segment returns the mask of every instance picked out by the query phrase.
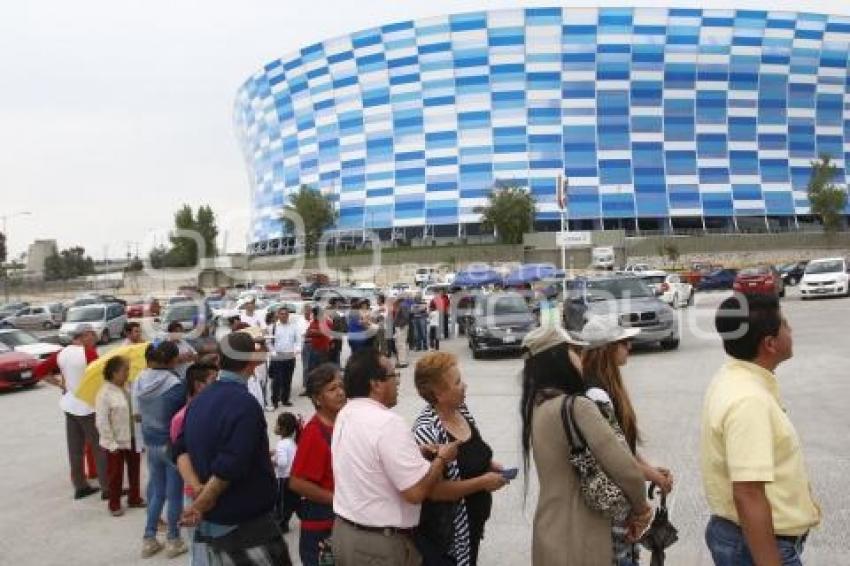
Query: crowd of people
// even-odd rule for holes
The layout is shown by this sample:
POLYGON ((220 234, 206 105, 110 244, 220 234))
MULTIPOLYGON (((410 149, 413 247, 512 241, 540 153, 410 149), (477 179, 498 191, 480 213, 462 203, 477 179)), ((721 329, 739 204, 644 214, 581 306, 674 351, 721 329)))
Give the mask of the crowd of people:
MULTIPOLYGON (((172 558, 188 553, 192 565, 291 564, 290 552, 283 538, 296 514, 302 564, 356 566, 367 564, 462 566, 478 564, 494 493, 503 488, 518 472, 498 461, 468 406, 462 368, 456 356, 438 349, 439 337, 448 338, 448 296, 424 307, 402 296, 397 301, 354 304, 345 314, 338 303, 305 306, 303 317, 294 322, 286 307, 262 321, 250 306, 213 348, 192 349, 177 326, 145 348, 146 367, 130 382, 130 361, 116 354, 103 366, 103 383, 93 408, 74 395, 87 365, 97 357, 92 328, 79 326, 71 344, 36 368, 61 390, 74 498, 95 494, 84 473, 85 443, 92 447, 102 495, 112 516, 121 517, 123 494, 128 508, 147 508, 140 555, 147 558, 163 551, 172 558), (411 375, 424 407, 411 424, 395 412, 403 370, 408 364, 408 332, 415 351, 421 345, 421 318, 431 330, 411 375), (299 360, 302 365, 303 389, 315 412, 306 422, 292 412, 292 381, 299 360), (280 409, 273 421, 277 444, 271 447, 265 411, 280 409), (140 475, 142 448, 146 454, 147 500, 142 498, 140 475), (343 366, 340 357, 344 338, 352 351, 343 366), (165 543, 156 535, 164 518, 165 543)), ((534 565, 638 565, 638 542, 654 518, 646 489, 649 482, 666 494, 674 488, 674 474, 642 454, 639 419, 623 375, 636 329, 624 328, 609 317, 592 317, 579 334, 545 323, 524 339, 520 409, 523 467, 527 478, 533 461, 539 485, 530 553, 534 565)), ((792 355, 791 331, 775 298, 735 295, 720 304, 715 323, 729 357, 705 395, 701 449, 703 483, 711 514, 705 540, 716 565, 799 564, 809 532, 820 520, 793 425, 782 408, 774 370, 792 355)), ((128 327, 129 343, 141 342, 141 334, 128 327)))

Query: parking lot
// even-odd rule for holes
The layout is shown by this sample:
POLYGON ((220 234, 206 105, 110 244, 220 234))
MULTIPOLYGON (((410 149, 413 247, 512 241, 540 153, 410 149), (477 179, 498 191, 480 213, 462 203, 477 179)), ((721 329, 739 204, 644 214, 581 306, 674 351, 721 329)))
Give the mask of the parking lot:
MULTIPOLYGON (((144 511, 132 510, 120 518, 112 518, 98 497, 73 502, 66 459, 63 418, 58 406, 58 391, 43 384, 35 389, 0 395, 0 450, 4 456, 0 464, 2 512, 0 516, 0 564, 93 564, 168 564, 163 556, 144 561, 139 558, 144 511)), ((850 543, 850 494, 846 479, 850 473, 850 413, 847 409, 850 391, 847 368, 847 317, 850 313, 850 298, 802 302, 793 288, 782 302, 794 333, 794 358, 780 367, 778 374, 786 407, 801 437, 816 495, 822 506, 824 519, 821 527, 812 533, 804 556, 807 564, 844 564, 850 543)), ((702 494, 698 463, 699 419, 704 389, 724 358, 720 343, 711 331, 713 312, 725 293, 698 293, 695 306, 676 311, 683 318, 681 347, 675 351, 645 350, 635 352, 624 373, 637 408, 647 460, 672 468, 678 482, 670 501, 672 522, 680 529, 680 541, 669 551, 668 565, 710 565, 702 537, 708 512, 702 494)), ((473 361, 463 338, 442 342, 443 348, 459 354, 463 376, 468 384, 468 404, 497 459, 504 464, 521 466, 518 411, 520 359, 496 355, 473 361)), ((484 566, 528 564, 536 490, 535 476, 531 471, 525 497, 523 475, 494 497, 493 515, 488 524, 479 562, 484 566)), ((412 367, 404 372, 398 410, 410 423, 423 404, 412 385, 412 367)), ((295 410, 309 416, 311 409, 304 398, 297 398, 295 410)), ((293 554, 297 552, 296 533, 286 536, 293 554)))

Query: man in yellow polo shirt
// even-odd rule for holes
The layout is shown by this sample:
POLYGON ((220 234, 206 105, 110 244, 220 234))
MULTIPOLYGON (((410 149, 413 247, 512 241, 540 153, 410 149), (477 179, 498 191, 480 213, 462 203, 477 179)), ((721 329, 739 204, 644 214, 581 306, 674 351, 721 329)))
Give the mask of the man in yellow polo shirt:
POLYGON ((720 304, 714 323, 730 358, 714 378, 706 394, 702 418, 701 461, 703 484, 712 515, 706 531, 706 541, 716 566, 758 566, 801 565, 803 546, 810 529, 820 522, 820 511, 813 499, 798 436, 782 405, 774 369, 793 355, 791 330, 776 298, 759 295, 745 296, 737 293, 720 304))

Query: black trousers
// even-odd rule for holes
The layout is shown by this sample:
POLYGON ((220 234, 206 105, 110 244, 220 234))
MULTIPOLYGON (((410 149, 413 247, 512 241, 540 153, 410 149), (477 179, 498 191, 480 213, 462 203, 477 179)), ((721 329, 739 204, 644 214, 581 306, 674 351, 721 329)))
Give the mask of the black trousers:
POLYGON ((281 530, 285 533, 289 531, 289 522, 301 497, 289 488, 288 482, 289 478, 277 478, 278 490, 278 496, 275 507, 275 517, 281 530))
POLYGON ((444 339, 447 340, 449 339, 449 316, 448 312, 440 312, 440 318, 442 323, 443 335, 444 339))
POLYGON ((288 403, 290 399, 292 377, 295 369, 295 358, 291 359, 272 359, 270 363, 268 372, 272 381, 272 404, 276 409, 280 402, 288 403))
POLYGON ((440 329, 436 326, 429 326, 429 344, 431 349, 438 350, 440 349, 440 329))

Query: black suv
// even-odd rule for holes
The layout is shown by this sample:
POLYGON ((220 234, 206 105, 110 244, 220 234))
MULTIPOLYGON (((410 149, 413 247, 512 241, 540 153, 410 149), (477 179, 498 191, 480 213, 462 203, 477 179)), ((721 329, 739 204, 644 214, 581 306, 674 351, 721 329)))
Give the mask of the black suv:
POLYGON ((519 351, 526 334, 536 327, 536 321, 532 311, 520 293, 501 292, 477 297, 472 315, 466 325, 469 347, 474 359, 479 359, 484 352, 497 351, 519 351))

